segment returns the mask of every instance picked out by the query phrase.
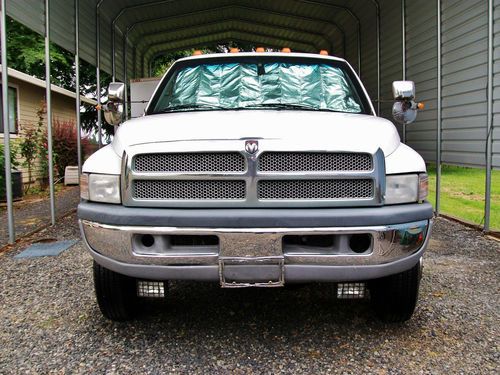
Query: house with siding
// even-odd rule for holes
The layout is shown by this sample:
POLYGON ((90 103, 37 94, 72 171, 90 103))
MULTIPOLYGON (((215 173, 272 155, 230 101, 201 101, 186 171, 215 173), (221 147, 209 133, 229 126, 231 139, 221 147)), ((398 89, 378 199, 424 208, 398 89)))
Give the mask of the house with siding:
MULTIPOLYGON (((9 96, 8 100, 9 106, 9 122, 10 138, 13 143, 19 142, 26 134, 28 130, 37 127, 39 119, 38 114, 45 100, 46 86, 46 82, 17 70, 8 68, 9 80, 9 96)), ((53 121, 68 122, 76 125, 76 94, 73 92, 52 84, 51 87, 52 95, 53 121)), ((0 115, 0 141, 3 145, 4 131, 4 125, 0 115)), ((98 104, 94 100, 81 96, 81 101, 92 105, 98 104)), ((28 183, 28 173, 21 168, 24 183, 28 183)), ((39 177, 36 172, 32 176, 33 180, 39 177)), ((46 115, 43 120, 45 127, 47 123, 46 115)), ((2 104, 0 91, 0 110, 2 104)))

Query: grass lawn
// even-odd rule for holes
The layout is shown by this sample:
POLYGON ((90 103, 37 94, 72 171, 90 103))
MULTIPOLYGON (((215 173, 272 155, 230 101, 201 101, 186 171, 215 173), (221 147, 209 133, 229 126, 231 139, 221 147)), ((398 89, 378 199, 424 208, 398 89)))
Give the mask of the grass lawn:
MULTIPOLYGON (((472 168, 444 165, 442 167, 441 192, 441 212, 477 224, 484 225, 484 212, 485 170, 478 168, 472 168)), ((500 170, 492 170, 492 194, 491 205, 490 228, 493 230, 500 230, 500 170)), ((436 185, 435 172, 435 165, 428 166, 429 180, 429 200, 434 206, 435 202, 435 189, 436 185)))

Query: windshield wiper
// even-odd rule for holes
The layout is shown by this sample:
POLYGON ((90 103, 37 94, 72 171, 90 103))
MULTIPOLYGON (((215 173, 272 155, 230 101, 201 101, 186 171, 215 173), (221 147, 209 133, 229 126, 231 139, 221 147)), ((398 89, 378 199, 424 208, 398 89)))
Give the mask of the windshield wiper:
POLYGON ((259 103, 261 104, 246 105, 248 106, 240 107, 241 108, 265 108, 286 109, 292 109, 305 110, 318 111, 322 109, 314 107, 313 107, 301 104, 285 103, 259 103))
POLYGON ((221 110, 227 110, 230 108, 215 105, 205 104, 180 104, 182 105, 178 105, 167 107, 162 109, 161 112, 172 112, 184 110, 208 109, 221 110))

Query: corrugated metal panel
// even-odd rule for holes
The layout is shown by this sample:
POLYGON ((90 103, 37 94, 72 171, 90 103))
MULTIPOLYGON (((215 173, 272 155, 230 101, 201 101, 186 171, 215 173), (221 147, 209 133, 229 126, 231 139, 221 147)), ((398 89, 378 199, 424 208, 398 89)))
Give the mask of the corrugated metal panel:
POLYGON ((80 44, 80 58, 94 65, 96 62, 96 38, 95 34, 96 26, 96 19, 95 12, 96 0, 86 0, 84 1, 80 0, 80 20, 79 24, 80 30, 80 36, 79 40, 80 44))
POLYGON ((406 29, 407 79, 415 81, 418 100, 425 102, 426 107, 425 111, 420 111, 416 122, 407 127, 407 144, 416 150, 428 161, 435 161, 436 153, 437 98, 437 26, 436 22, 437 16, 437 7, 435 1, 416 2, 412 1, 406 1, 406 29))
POLYGON ((45 21, 44 0, 16 0, 14 1, 7 1, 7 14, 14 19, 40 34, 45 35, 45 21))
POLYGON ((401 16, 402 12, 401 5, 401 0, 388 0, 381 3, 381 96, 382 100, 381 107, 381 115, 387 119, 392 120, 392 81, 401 80, 403 75, 402 70, 402 23, 401 16))
POLYGON ((443 103, 442 120, 442 162, 447 163, 479 166, 485 164, 486 114, 487 59, 487 2, 483 0, 442 0, 442 63, 443 103))
MULTIPOLYGON (((376 9, 374 5, 371 1, 357 2, 353 2, 349 2, 352 11, 359 17, 361 24, 361 79, 372 100, 377 100, 377 62, 376 55, 377 51, 376 16, 376 9)), ((376 107, 376 102, 374 101, 374 107, 376 107)))
POLYGON ((75 53, 75 25, 74 21, 75 17, 74 0, 50 0, 50 13, 51 35, 51 41, 56 44, 62 47, 73 54, 75 53))
POLYGON ((493 89, 493 126, 494 126, 492 134, 493 141, 492 156, 494 168, 500 169, 500 0, 494 0, 494 36, 493 40, 494 48, 494 59, 493 72, 494 76, 493 89))

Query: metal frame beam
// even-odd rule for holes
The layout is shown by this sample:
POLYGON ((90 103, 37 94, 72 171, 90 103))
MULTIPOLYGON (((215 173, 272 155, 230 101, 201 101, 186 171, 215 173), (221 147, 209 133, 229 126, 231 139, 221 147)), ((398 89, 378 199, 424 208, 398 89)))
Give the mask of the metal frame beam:
POLYGON ((487 76, 487 126, 486 149, 486 164, 485 193, 484 230, 487 234, 490 230, 491 202, 492 168, 492 152, 493 130, 493 66, 494 60, 493 52, 494 24, 494 7, 493 0, 488 0, 488 53, 487 76))
POLYGON ((442 116, 442 42, 441 40, 442 36, 441 31, 441 0, 437 0, 437 116, 436 161, 436 187, 435 210, 436 215, 439 215, 440 211, 441 176, 441 160, 442 116))
POLYGON ((101 96, 100 67, 100 8, 105 0, 100 0, 96 5, 96 84, 97 116, 98 138, 98 147, 101 148, 102 146, 102 124, 101 101, 101 96))
MULTIPOLYGON (((128 7, 122 8, 112 21, 112 65, 113 63, 112 71, 116 73, 115 64, 115 30, 118 19, 125 13, 130 10, 136 9, 148 6, 160 5, 166 3, 171 3, 177 0, 160 0, 128 7)), ((360 19, 348 8, 336 5, 319 2, 304 0, 296 0, 303 2, 344 10, 355 19, 357 23, 358 47, 358 72, 361 63, 360 48, 360 19)), ((127 25, 127 34, 132 31, 139 24, 160 21, 165 21, 170 18, 179 17, 186 17, 196 13, 215 11, 212 9, 206 9, 198 12, 190 12, 170 17, 163 17, 154 19, 138 21, 131 25, 127 25)), ((331 24, 342 34, 344 53, 345 56, 345 31, 336 24, 325 20, 314 19, 310 19, 310 21, 317 22, 323 22, 331 24)), ((264 11, 269 14, 270 13, 277 14, 281 16, 287 17, 292 15, 285 13, 269 11, 269 10, 258 8, 252 8, 258 11, 264 11)), ((217 9, 226 8, 230 8, 241 7, 251 9, 251 8, 238 5, 221 7, 217 9)), ((300 16, 293 15, 296 17, 302 17, 300 16)))
MULTIPOLYGON (((401 24, 402 32, 402 81, 406 80, 406 0, 401 0, 401 14, 402 22, 401 24)), ((402 133, 403 143, 406 143, 407 139, 406 130, 406 123, 403 123, 402 128, 402 133)))
MULTIPOLYGON (((261 22, 262 21, 254 22, 256 21, 240 18, 232 18, 228 19, 223 19, 216 21, 211 22, 200 25, 204 27, 211 26, 216 26, 228 22, 235 22, 256 25, 271 28, 278 30, 285 31, 292 31, 298 33, 307 34, 315 38, 322 39, 322 41, 329 45, 328 49, 332 47, 331 41, 327 39, 326 35, 298 29, 285 27, 269 23, 261 22)), ((139 38, 142 41, 149 37, 154 36, 160 36, 171 33, 175 33, 184 31, 189 30, 193 30, 194 25, 190 25, 177 28, 167 29, 160 31, 152 33, 145 34, 141 34, 139 38)), ((140 42, 136 47, 140 49, 140 47, 145 44, 140 42)))
POLYGON ((4 144, 5 176, 7 208, 9 244, 13 244, 15 241, 15 229, 13 211, 12 179, 11 170, 10 145, 9 107, 8 106, 8 71, 7 48, 6 21, 6 0, 1 0, 0 38, 1 48, 2 80, 2 122, 4 126, 4 144))
POLYGON ((50 0, 45 0, 45 63, 46 97, 47 130, 48 163, 50 203, 51 224, 55 226, 55 218, 56 214, 55 209, 54 174, 53 157, 52 121, 52 111, 51 88, 51 74, 50 51, 50 0))
MULTIPOLYGON (((156 46, 160 46, 173 43, 177 43, 186 41, 186 43, 180 47, 175 48, 171 50, 176 50, 184 48, 193 45, 193 40, 198 39, 198 37, 194 37, 190 38, 185 38, 173 39, 169 41, 151 44, 145 47, 145 52, 143 55, 144 66, 149 66, 151 59, 148 59, 149 51, 156 46)), ((245 33, 247 32, 235 29, 230 29, 204 35, 211 37, 229 33, 245 33)), ((267 34, 257 33, 252 33, 248 35, 256 36, 260 38, 265 38, 274 39, 280 41, 275 36, 267 34)), ((309 44, 300 42, 299 41, 285 40, 283 38, 283 45, 295 45, 302 44, 305 46, 309 44)), ((262 41, 262 44, 270 45, 267 43, 262 41)), ((311 50, 316 47, 313 45, 309 45, 313 48, 311 50)), ((162 54, 168 52, 166 51, 162 51, 162 54)), ((204 45, 208 42, 206 42, 200 45, 204 45)))
POLYGON ((74 0, 75 16, 74 20, 75 24, 75 83, 76 105, 76 126, 77 130, 76 133, 77 148, 78 170, 78 175, 80 176, 82 172, 82 161, 81 138, 81 127, 80 108, 81 104, 80 95, 80 69, 79 46, 79 0, 74 0))

